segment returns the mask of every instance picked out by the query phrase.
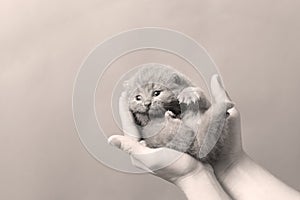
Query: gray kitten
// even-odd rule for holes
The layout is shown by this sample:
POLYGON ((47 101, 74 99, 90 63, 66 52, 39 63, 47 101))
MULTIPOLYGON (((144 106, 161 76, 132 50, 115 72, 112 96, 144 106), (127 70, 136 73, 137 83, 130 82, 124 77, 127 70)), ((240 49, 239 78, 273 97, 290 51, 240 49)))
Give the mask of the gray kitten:
POLYGON ((185 152, 202 161, 212 163, 217 160, 226 141, 227 130, 224 126, 226 118, 227 110, 233 105, 226 103, 218 106, 210 111, 211 104, 201 89, 194 86, 190 80, 182 74, 172 68, 159 64, 144 64, 135 75, 124 83, 125 88, 127 93, 129 109, 131 112, 136 124, 139 129, 141 140, 144 140, 147 146, 152 148, 165 147, 171 148, 183 152, 185 152), (200 146, 205 143, 203 142, 205 134, 216 134, 217 131, 222 131, 221 135, 217 143, 207 156, 201 157, 200 146), (210 127, 202 125, 210 123, 202 122, 208 118, 200 118, 207 112, 211 112, 212 120, 210 127))

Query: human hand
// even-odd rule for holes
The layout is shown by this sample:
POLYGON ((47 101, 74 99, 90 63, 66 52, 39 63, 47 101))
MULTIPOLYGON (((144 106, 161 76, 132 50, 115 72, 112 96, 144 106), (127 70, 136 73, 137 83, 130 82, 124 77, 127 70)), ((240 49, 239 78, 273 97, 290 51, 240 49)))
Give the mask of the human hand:
POLYGON ((109 138, 108 140, 110 144, 117 147, 131 155, 132 164, 139 168, 151 173, 154 175, 166 180, 177 185, 179 184, 181 180, 187 177, 204 172, 204 171, 213 169, 209 165, 205 165, 201 163, 186 153, 182 153, 175 150, 163 147, 164 148, 150 148, 145 146, 143 142, 139 142, 134 139, 127 136, 115 135, 109 138))
MULTIPOLYGON (((221 185, 232 198, 244 200, 257 199, 300 199, 300 193, 287 185, 275 177, 269 172, 263 168, 248 156, 243 149, 241 138, 241 123, 240 114, 235 106, 228 110, 228 116, 225 122, 225 128, 228 134, 219 158, 213 166, 216 177, 221 185)), ((229 96, 225 91, 226 96, 225 101, 231 100, 229 96)))
MULTIPOLYGON (((189 199, 197 199, 201 198, 210 199, 230 199, 218 182, 211 166, 207 164, 203 164, 186 153, 182 153, 168 148, 155 148, 157 149, 148 148, 143 141, 139 142, 139 133, 129 110, 125 92, 121 96, 119 103, 119 109, 123 130, 125 136, 117 135, 112 136, 108 139, 109 143, 130 154, 133 165, 143 169, 178 186, 182 190, 183 190, 189 199)), ((212 81, 213 97, 218 100, 223 97, 218 96, 218 92, 221 88, 216 76, 212 81)), ((166 115, 166 120, 176 120, 171 118, 166 115)))
MULTIPOLYGON (((202 197, 205 199, 231 199, 224 191, 222 187, 235 199, 299 199, 299 193, 282 182, 275 177, 256 163, 243 151, 241 139, 241 123, 239 111, 234 106, 227 110, 228 115, 225 122, 225 127, 228 132, 225 145, 219 158, 213 166, 214 174, 209 165, 204 165, 186 154, 184 154, 175 162, 170 165, 165 165, 168 158, 177 156, 179 152, 167 148, 151 149, 146 147, 138 142, 138 133, 136 128, 133 124, 133 118, 123 118, 122 122, 125 127, 125 134, 131 133, 130 136, 113 136, 108 140, 113 144, 132 154, 132 159, 136 166, 142 166, 142 168, 153 169, 152 173, 169 181, 174 183, 185 192, 189 199, 198 199, 202 197), (166 152, 155 156, 149 157, 147 153, 151 154, 155 152, 166 152), (221 186, 218 181, 223 185, 221 186)), ((214 105, 231 100, 218 79, 213 79, 211 85, 213 100, 215 100, 214 105)), ((202 119, 208 119, 213 109, 210 109, 202 119)), ((202 125, 207 127, 207 124, 202 125)))
MULTIPOLYGON (((204 165, 189 155, 184 153, 179 152, 172 149, 166 148, 157 148, 155 149, 146 147, 145 143, 143 141, 139 142, 139 135, 138 130, 134 123, 133 117, 128 109, 126 93, 122 93, 119 102, 119 111, 121 119, 123 131, 125 136, 117 135, 111 136, 109 139, 109 143, 130 154, 132 162, 136 167, 141 168, 157 176, 175 184, 179 184, 180 180, 191 175, 195 174, 200 173, 204 170, 210 170, 211 167, 208 165, 204 165)), ((175 120, 166 115, 166 121, 175 120)))
MULTIPOLYGON (((221 175, 223 171, 235 161, 243 152, 241 147, 240 134, 240 125, 239 114, 236 108, 234 107, 226 111, 229 115, 225 123, 229 132, 228 137, 228 142, 226 142, 227 146, 224 147, 222 155, 220 156, 220 160, 215 163, 214 167, 218 175, 221 175)), ((125 137, 116 136, 116 140, 121 140, 127 143, 136 147, 139 144, 135 144, 139 139, 139 135, 138 131, 131 114, 128 108, 126 93, 122 93, 119 103, 119 111, 122 123, 123 130, 125 136, 129 136, 131 140, 125 137)), ((206 127, 207 127, 210 121, 211 115, 213 111, 213 107, 218 105, 225 104, 231 101, 223 87, 217 75, 212 77, 211 84, 211 88, 213 100, 213 104, 209 110, 202 116, 202 131, 206 131, 206 127)), ((144 148, 139 154, 144 151, 149 153, 151 151, 151 155, 155 152, 162 151, 160 152, 167 151, 166 155, 171 154, 169 149, 162 148, 158 149, 146 149, 144 148)), ((149 167, 148 171, 153 171, 153 167, 151 163, 147 163, 144 167, 145 168, 149 167)), ((147 156, 143 156, 139 155, 139 159, 145 160, 147 156)), ((172 155, 178 153, 172 150, 172 155)), ((137 156, 135 155, 132 157, 133 161, 137 156)), ((162 167, 159 160, 158 166, 162 167)), ((139 163, 136 159, 135 159, 135 163, 139 163)), ((176 178, 178 174, 174 174, 176 178)), ((155 160, 150 161, 155 163, 155 160)), ((187 162, 190 163, 195 163, 193 162, 187 162)), ((159 172, 156 173, 159 174, 159 172)))
MULTIPOLYGON (((216 175, 219 180, 223 178, 226 174, 228 172, 229 168, 233 166, 242 159, 246 155, 242 147, 241 134, 241 123, 240 114, 235 104, 231 104, 234 106, 227 110, 227 117, 225 122, 223 132, 227 131, 225 140, 224 145, 221 151, 221 154, 218 159, 213 165, 214 170, 216 175)), ((232 102, 232 101, 227 92, 224 88, 220 80, 218 79, 218 81, 214 83, 213 80, 211 87, 212 95, 215 100, 220 103, 225 102, 232 102)), ((209 113, 207 117, 211 114, 209 113)))

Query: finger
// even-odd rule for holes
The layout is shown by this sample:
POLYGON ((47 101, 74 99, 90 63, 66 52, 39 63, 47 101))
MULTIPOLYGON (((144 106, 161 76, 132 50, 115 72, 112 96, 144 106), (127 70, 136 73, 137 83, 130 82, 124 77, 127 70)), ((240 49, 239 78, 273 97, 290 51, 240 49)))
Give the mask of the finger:
POLYGON ((147 166, 147 165, 142 162, 143 159, 133 156, 136 155, 143 155, 142 152, 146 152, 148 148, 147 149, 146 145, 131 138, 126 136, 116 135, 114 135, 108 138, 108 143, 124 151, 130 155, 131 161, 133 165, 148 172, 153 173, 147 166))
POLYGON ((108 143, 122 150, 131 155, 132 154, 136 154, 146 152, 148 148, 141 144, 137 141, 132 138, 126 136, 118 135, 114 135, 108 138, 108 143))
POLYGON ((240 114, 236 107, 233 107, 229 109, 228 108, 227 112, 229 115, 227 120, 231 121, 236 119, 240 118, 240 114))
POLYGON ((137 167, 145 170, 148 172, 153 172, 166 167, 170 165, 179 158, 183 155, 183 153, 167 148, 156 148, 154 149, 147 147, 131 138, 126 136, 116 135, 114 135, 110 137, 109 136, 108 143, 122 150, 131 155, 131 160, 133 165, 137 167))
POLYGON ((124 134, 137 140, 141 137, 140 136, 138 130, 136 126, 132 115, 129 109, 127 97, 127 93, 125 92, 123 92, 119 100, 119 114, 121 119, 122 127, 124 134))
POLYGON ((228 94, 225 90, 220 78, 219 75, 216 74, 212 76, 211 83, 211 90, 213 98, 215 102, 231 102, 231 99, 228 94))

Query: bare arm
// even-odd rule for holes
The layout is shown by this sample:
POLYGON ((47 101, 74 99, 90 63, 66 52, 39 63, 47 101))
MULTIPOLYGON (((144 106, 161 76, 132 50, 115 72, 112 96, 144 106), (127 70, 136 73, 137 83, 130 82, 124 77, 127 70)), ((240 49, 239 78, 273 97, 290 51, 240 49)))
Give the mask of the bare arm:
POLYGON ((295 190, 284 183, 278 179, 251 159, 249 156, 244 153, 234 164, 227 169, 223 175, 219 179, 221 183, 228 192, 230 194, 236 199, 247 200, 253 199, 262 200, 266 199, 279 200, 286 199, 293 200, 300 199, 300 194, 295 190))
POLYGON ((300 199, 300 193, 288 186, 254 161, 245 153, 242 147, 241 136, 241 124, 240 115, 237 109, 235 107, 227 111, 230 115, 226 122, 230 131, 228 147, 224 148, 224 151, 219 161, 213 166, 217 177, 223 187, 234 199, 245 200, 251 199, 262 200, 270 199, 274 200, 285 199, 293 200, 300 199))
POLYGON ((186 178, 180 180, 175 184, 185 193, 189 200, 194 200, 204 199, 208 200, 213 199, 217 199, 228 200, 232 198, 225 192, 220 184, 217 180, 211 166, 206 166, 206 169, 200 173, 197 173, 197 172, 186 178))

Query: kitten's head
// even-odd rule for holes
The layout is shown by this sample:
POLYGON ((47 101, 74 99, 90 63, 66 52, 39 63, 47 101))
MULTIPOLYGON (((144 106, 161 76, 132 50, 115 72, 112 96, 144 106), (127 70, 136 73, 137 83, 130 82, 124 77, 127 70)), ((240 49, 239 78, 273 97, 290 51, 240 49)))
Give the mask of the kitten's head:
POLYGON ((177 99, 178 94, 185 88, 191 85, 191 83, 188 79, 178 72, 171 68, 160 64, 154 64, 146 64, 140 68, 136 74, 130 79, 124 83, 126 90, 128 96, 129 108, 135 118, 136 123, 143 126, 147 124, 151 117, 153 118, 158 117, 162 117, 167 110, 172 111, 175 115, 179 115, 181 111, 179 103, 177 99))
POLYGON ((164 86, 157 83, 149 83, 147 84, 137 88, 129 95, 129 108, 133 113, 146 114, 151 117, 159 117, 163 116, 166 111, 170 110, 174 112, 174 114, 180 114, 180 109, 178 101, 176 97, 172 91, 164 86))

